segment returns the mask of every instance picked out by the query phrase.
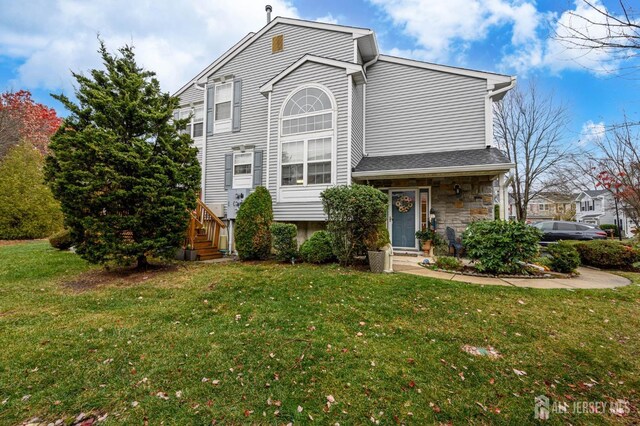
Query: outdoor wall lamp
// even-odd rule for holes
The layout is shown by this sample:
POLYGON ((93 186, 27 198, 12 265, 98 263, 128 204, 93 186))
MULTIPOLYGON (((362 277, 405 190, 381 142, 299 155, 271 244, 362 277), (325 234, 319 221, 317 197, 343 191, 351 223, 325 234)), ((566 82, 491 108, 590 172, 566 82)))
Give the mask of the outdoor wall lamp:
POLYGON ((459 184, 455 184, 454 187, 454 189, 456 196, 460 197, 462 193, 462 190, 459 184))

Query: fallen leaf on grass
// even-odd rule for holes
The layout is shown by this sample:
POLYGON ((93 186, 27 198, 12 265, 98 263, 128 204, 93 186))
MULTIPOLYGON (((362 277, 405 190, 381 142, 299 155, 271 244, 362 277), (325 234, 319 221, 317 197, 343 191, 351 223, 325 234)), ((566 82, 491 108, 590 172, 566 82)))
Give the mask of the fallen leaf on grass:
POLYGON ((525 376, 528 374, 524 371, 520 370, 518 370, 514 368, 513 371, 516 375, 521 376, 525 376))
POLYGON ((299 406, 297 408, 297 412, 300 413, 303 411, 303 407, 299 406))

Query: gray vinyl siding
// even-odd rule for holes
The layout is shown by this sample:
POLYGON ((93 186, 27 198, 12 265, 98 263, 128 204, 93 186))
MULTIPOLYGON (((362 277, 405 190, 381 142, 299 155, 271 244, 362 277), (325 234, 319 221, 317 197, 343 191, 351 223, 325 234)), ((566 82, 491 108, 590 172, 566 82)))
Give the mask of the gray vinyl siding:
POLYGON ((337 184, 346 184, 348 174, 350 170, 347 159, 348 79, 343 69, 317 63, 307 62, 275 85, 272 94, 269 158, 269 189, 274 201, 274 219, 283 221, 302 220, 325 220, 321 202, 293 203, 277 203, 278 147, 279 117, 283 102, 290 93, 300 86, 307 83, 314 83, 321 84, 331 91, 337 103, 337 145, 336 172, 337 184))
POLYGON ((388 62, 381 60, 368 68, 368 77, 366 101, 366 154, 373 155, 408 154, 418 152, 428 152, 485 148, 485 99, 487 82, 483 79, 457 75, 388 62))
MULTIPOLYGON (((277 24, 209 77, 210 84, 215 77, 232 75, 236 78, 242 79, 242 98, 241 131, 236 133, 227 133, 215 134, 207 138, 207 157, 205 203, 226 203, 227 197, 224 187, 224 154, 230 152, 233 145, 252 144, 258 149, 264 150, 266 159, 267 114, 268 106, 267 98, 258 91, 261 86, 306 54, 310 54, 345 61, 353 61, 353 40, 351 34, 335 32, 286 24, 277 24), (284 34, 284 51, 272 55, 271 48, 272 36, 284 34)), ((320 78, 314 80, 324 83, 320 78)), ((267 168, 265 163, 263 176, 267 168)))
POLYGON ((196 104, 197 103, 204 103, 204 90, 199 89, 193 86, 191 86, 180 95, 180 105, 183 106, 188 105, 192 103, 196 104))
POLYGON ((355 167, 363 157, 363 85, 357 85, 353 84, 352 101, 352 151, 351 166, 355 167))
POLYGON ((363 61, 361 53, 359 49, 357 49, 357 63, 359 64, 363 64, 363 61))

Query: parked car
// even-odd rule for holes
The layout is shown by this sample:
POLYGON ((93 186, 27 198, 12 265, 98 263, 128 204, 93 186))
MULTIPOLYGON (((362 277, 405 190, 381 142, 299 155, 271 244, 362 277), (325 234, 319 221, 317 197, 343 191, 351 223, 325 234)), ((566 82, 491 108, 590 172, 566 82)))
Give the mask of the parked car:
POLYGON ((541 241, 542 245, 561 240, 587 240, 606 239, 607 233, 599 228, 597 227, 580 223, 565 221, 544 221, 535 223, 532 225, 542 231, 543 235, 541 241))

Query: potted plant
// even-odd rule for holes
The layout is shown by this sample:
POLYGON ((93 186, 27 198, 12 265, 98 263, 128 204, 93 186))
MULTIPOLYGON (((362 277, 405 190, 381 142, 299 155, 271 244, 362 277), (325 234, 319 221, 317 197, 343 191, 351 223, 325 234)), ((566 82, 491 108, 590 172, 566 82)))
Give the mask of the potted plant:
POLYGON ((381 249, 390 244, 390 240, 388 231, 384 224, 381 224, 376 231, 371 234, 365 241, 368 251, 367 251, 370 269, 374 273, 384 273, 385 259, 386 252, 381 249))
POLYGON ((197 250, 193 249, 191 245, 189 244, 188 244, 185 251, 185 260, 190 261, 196 261, 197 259, 197 250))
POLYGON ((181 261, 185 260, 185 248, 181 246, 182 247, 177 248, 175 252, 175 259, 177 260, 181 260, 181 261))
POLYGON ((433 242, 437 237, 436 232, 428 228, 415 232, 416 239, 419 240, 422 250, 426 253, 430 252, 431 248, 432 248, 433 242))

